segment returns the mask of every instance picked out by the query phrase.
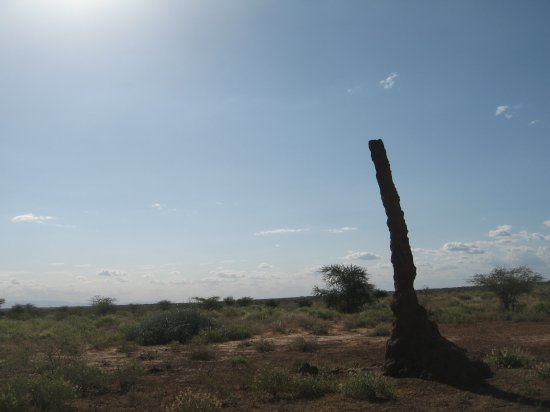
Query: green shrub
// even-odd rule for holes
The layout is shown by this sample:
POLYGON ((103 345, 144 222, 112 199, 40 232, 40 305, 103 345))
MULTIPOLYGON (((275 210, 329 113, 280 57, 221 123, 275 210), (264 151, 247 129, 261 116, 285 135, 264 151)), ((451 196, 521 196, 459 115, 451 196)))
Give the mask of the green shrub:
POLYGON ((194 392, 190 389, 186 389, 185 391, 181 392, 167 409, 168 412, 213 412, 220 411, 222 407, 221 401, 214 395, 204 392, 194 392))
POLYGON ((226 306, 234 306, 236 303, 235 298, 234 300, 233 296, 228 296, 224 298, 223 301, 226 306))
POLYGON ((323 279, 327 285, 326 290, 315 286, 313 290, 314 295, 322 298, 325 302, 327 306, 334 308, 341 312, 348 313, 358 312, 367 303, 374 301, 374 286, 369 283, 369 276, 365 268, 353 264, 347 265, 336 264, 322 267, 320 271, 323 275, 323 279))
POLYGON ((393 384, 386 378, 368 372, 366 373, 359 373, 350 377, 341 384, 341 392, 343 396, 352 399, 373 401, 379 399, 395 399, 393 384))
POLYGON ((501 349, 493 349, 488 357, 489 361, 499 368, 512 369, 526 367, 532 362, 533 358, 530 354, 519 348, 503 348, 501 349))
POLYGON ((64 379, 72 384, 79 395, 84 396, 95 393, 100 393, 106 391, 108 384, 108 378, 102 370, 96 367, 87 365, 84 361, 74 361, 65 366, 62 367, 58 372, 64 379))
POLYGON ((19 377, 14 379, 3 386, 0 390, 0 411, 17 412, 25 412, 31 410, 51 411, 56 412, 69 410, 67 402, 75 398, 76 394, 75 388, 69 383, 62 379, 42 376, 38 376, 30 379, 19 377))
POLYGON ((294 350, 306 352, 313 352, 317 350, 319 346, 317 339, 313 338, 306 338, 301 336, 293 339, 290 343, 290 348, 294 350))
POLYGON ((172 307, 172 302, 168 300, 162 300, 158 302, 157 303, 157 307, 162 311, 166 311, 171 309, 172 307))
POLYGON ((254 379, 254 388, 259 391, 271 394, 273 398, 277 398, 280 393, 288 391, 290 382, 290 375, 287 369, 279 367, 274 367, 260 370, 254 379))
POLYGON ((242 340, 250 338, 252 334, 250 330, 247 326, 241 325, 235 326, 224 326, 217 328, 211 328, 202 330, 199 335, 205 342, 212 343, 218 343, 238 340, 242 340))
POLYGON ((325 376, 321 375, 322 376, 309 376, 297 378, 292 381, 292 391, 295 398, 318 398, 323 396, 326 394, 335 392, 336 386, 334 381, 329 379, 325 376))
POLYGON ((251 297, 242 297, 238 299, 237 298, 236 302, 238 306, 243 306, 241 307, 250 306, 254 301, 255 300, 251 297))
POLYGON ((207 317, 197 310, 193 309, 186 309, 178 311, 165 312, 153 316, 143 321, 131 330, 127 335, 127 339, 135 341, 140 344, 145 345, 165 344, 173 341, 177 341, 183 343, 188 341, 203 329, 212 326, 213 322, 211 318, 207 317))

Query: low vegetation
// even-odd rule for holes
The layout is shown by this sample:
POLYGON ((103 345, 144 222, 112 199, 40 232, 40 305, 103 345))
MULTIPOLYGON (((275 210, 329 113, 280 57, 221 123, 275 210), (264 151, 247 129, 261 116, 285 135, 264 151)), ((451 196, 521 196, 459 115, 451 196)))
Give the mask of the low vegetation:
MULTIPOLYGON (((198 299, 192 304, 161 301, 151 305, 116 305, 114 299, 95 299, 86 307, 38 308, 27 303, 0 310, 0 411, 143 410, 192 411, 246 410, 252 407, 271 409, 307 410, 310 401, 337 411, 336 405, 345 404, 350 411, 389 406, 403 409, 412 408, 407 394, 435 390, 426 383, 415 385, 413 380, 403 381, 381 377, 385 337, 391 332, 393 316, 389 308, 391 294, 381 294, 350 313, 331 305, 321 296, 260 301, 249 298, 198 299)), ((550 392, 550 358, 535 334, 531 340, 514 340, 517 329, 548 330, 550 316, 550 283, 536 283, 530 292, 517 295, 513 308, 506 311, 499 296, 489 289, 480 287, 449 290, 426 290, 419 292, 419 298, 430 314, 452 336, 478 329, 485 336, 481 344, 475 338, 467 349, 489 361, 496 376, 494 384, 545 401, 544 394, 550 392), (497 331, 514 331, 499 335, 497 331)))

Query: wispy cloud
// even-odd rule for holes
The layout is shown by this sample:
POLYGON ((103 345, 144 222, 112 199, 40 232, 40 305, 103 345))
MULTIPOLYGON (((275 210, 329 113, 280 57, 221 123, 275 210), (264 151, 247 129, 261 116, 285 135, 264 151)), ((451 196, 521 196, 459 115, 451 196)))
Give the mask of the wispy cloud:
POLYGON ((449 252, 460 252, 470 254, 482 254, 486 252, 472 243, 454 242, 448 242, 443 245, 442 249, 449 252))
POLYGON ((550 220, 547 220, 543 222, 544 225, 548 227, 550 227, 550 220))
POLYGON ((333 233, 342 233, 346 232, 355 231, 359 229, 356 227, 348 227, 346 226, 344 227, 332 229, 329 229, 328 232, 333 233))
POLYGON ((349 251, 347 255, 342 258, 345 260, 376 260, 380 259, 380 256, 369 252, 363 251, 349 251))
POLYGON ((391 73, 388 77, 380 81, 379 84, 385 89, 392 89, 395 84, 398 77, 398 74, 394 73, 391 73))
POLYGON ((169 207, 165 204, 159 203, 154 203, 150 206, 154 209, 158 211, 163 211, 174 212, 177 210, 174 208, 167 208, 169 207))
POLYGON ((19 215, 18 215, 12 218, 11 221, 15 223, 29 222, 32 223, 43 223, 47 221, 55 219, 54 217, 50 216, 38 216, 32 213, 27 214, 19 215))
POLYGON ((533 120, 529 122, 529 126, 535 125, 536 124, 540 122, 540 120, 536 119, 533 120))
POLYGON ((265 262, 263 262, 258 265, 258 269, 269 269, 273 268, 273 265, 270 264, 265 262))
POLYGON ((286 228, 282 228, 280 229, 275 229, 271 230, 261 231, 254 233, 255 236, 274 235, 285 234, 289 234, 300 233, 309 231, 310 230, 306 228, 290 229, 286 228))
POLYGON ((105 269, 100 271, 96 274, 99 276, 112 278, 120 282, 129 282, 128 275, 126 272, 124 272, 113 270, 107 270, 105 269))

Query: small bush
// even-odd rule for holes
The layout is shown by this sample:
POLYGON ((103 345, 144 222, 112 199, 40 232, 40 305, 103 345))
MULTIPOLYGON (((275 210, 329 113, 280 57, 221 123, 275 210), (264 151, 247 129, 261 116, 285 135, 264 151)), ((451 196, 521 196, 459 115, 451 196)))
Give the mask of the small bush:
POLYGON ((168 412, 213 412, 220 411, 222 407, 221 401, 214 395, 204 392, 194 392, 190 389, 186 389, 185 391, 181 392, 167 409, 168 412))
POLYGON ((161 313, 153 316, 145 320, 131 330, 127 335, 127 339, 135 341, 140 344, 145 345, 165 344, 175 340, 181 343, 189 341, 192 337, 196 335, 203 329, 212 326, 212 320, 198 311, 193 309, 186 309, 179 311, 174 311, 161 313))
POLYGON ((380 324, 382 325, 378 325, 373 329, 369 332, 370 337, 371 336, 390 336, 391 332, 391 329, 386 325, 380 324))
POLYGON ((254 341, 253 344, 254 348, 259 352, 267 352, 274 351, 275 347, 275 346, 272 340, 261 338, 261 339, 254 341))
POLYGON ((307 376, 294 379, 292 384, 294 397, 299 398, 318 398, 323 396, 326 394, 335 392, 336 388, 335 382, 324 376, 307 376))
POLYGON ((312 305, 312 300, 306 297, 299 297, 295 301, 299 308, 300 307, 311 307, 312 305))
POLYGON ((294 350, 306 352, 313 352, 317 350, 319 346, 317 339, 313 338, 306 338, 302 336, 297 337, 290 342, 290 348, 294 350))
POLYGON ((71 384, 60 378, 52 378, 40 376, 30 379, 18 377, 4 385, 0 391, 0 410, 12 412, 25 412, 30 410, 53 411, 57 412, 69 410, 67 402, 75 398, 76 394, 75 388, 71 384))
POLYGON ((276 367, 266 369, 262 369, 254 379, 254 388, 259 391, 270 393, 274 399, 282 392, 286 392, 289 388, 290 379, 290 375, 287 369, 276 367))
POLYGON ((488 357, 489 361, 499 368, 512 369, 526 367, 531 363, 533 359, 531 355, 519 348, 503 348, 501 349, 493 349, 488 357))
POLYGON ((201 341, 200 337, 190 345, 190 355, 191 359, 195 360, 206 361, 212 360, 216 358, 216 353, 214 349, 209 345, 201 341))
POLYGON ((106 391, 108 384, 108 378, 102 370, 96 367, 90 366, 81 361, 75 361, 63 367, 59 371, 60 375, 67 381, 74 385, 77 392, 80 396, 86 396, 93 393, 100 393, 106 391))
POLYGON ((168 300, 160 300, 162 301, 157 302, 157 306, 161 311, 165 311, 170 310, 172 306, 172 302, 168 300))
POLYGON ((341 392, 343 396, 352 399, 373 401, 379 399, 393 399, 395 398, 393 386, 389 380, 383 377, 368 372, 366 373, 359 373, 349 378, 341 384, 341 392))
POLYGON ((233 296, 228 296, 224 298, 223 301, 226 306, 234 306, 236 303, 235 298, 234 300, 233 296))
POLYGON ((230 360, 230 363, 233 368, 237 368, 239 366, 248 366, 249 363, 247 359, 241 356, 237 357, 235 357, 230 360))
POLYGON ((90 303, 94 310, 98 315, 105 315, 116 311, 115 303, 118 299, 97 295, 90 299, 90 303))
POLYGON ((137 362, 131 362, 121 366, 118 366, 114 374, 116 380, 121 393, 126 393, 130 391, 136 384, 139 378, 143 375, 144 371, 137 362))
POLYGON ((222 308, 223 304, 220 300, 220 296, 214 296, 206 298, 198 297, 194 297, 193 300, 195 300, 203 310, 218 310, 222 308))
POLYGON ((279 306, 279 302, 273 299, 269 299, 264 303, 266 307, 269 307, 274 308, 279 306))

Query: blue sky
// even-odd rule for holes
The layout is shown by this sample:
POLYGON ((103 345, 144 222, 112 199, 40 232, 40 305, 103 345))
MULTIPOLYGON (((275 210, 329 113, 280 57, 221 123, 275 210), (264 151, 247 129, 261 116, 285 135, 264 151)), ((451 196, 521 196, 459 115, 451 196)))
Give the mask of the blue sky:
POLYGON ((277 297, 307 295, 320 280, 317 269, 324 264, 351 263, 365 266, 377 288, 393 288, 388 234, 367 140, 384 139, 409 228, 418 272, 417 288, 464 285, 475 272, 488 272, 496 265, 528 265, 550 278, 550 169, 548 165, 550 120, 550 4, 546 1, 293 1, 59 0, 2 0, 0 8, 0 294, 10 303, 83 304, 96 294, 114 297, 121 302, 185 301, 193 296, 277 297))

